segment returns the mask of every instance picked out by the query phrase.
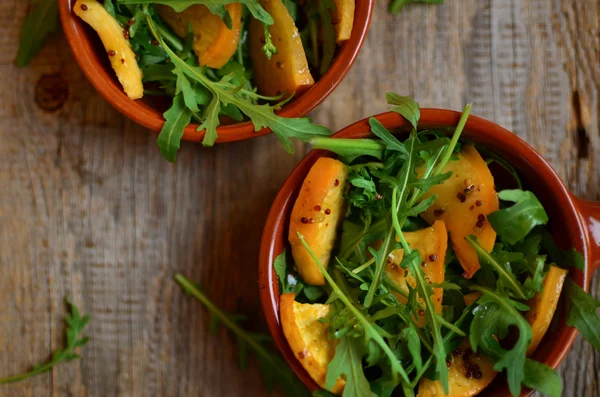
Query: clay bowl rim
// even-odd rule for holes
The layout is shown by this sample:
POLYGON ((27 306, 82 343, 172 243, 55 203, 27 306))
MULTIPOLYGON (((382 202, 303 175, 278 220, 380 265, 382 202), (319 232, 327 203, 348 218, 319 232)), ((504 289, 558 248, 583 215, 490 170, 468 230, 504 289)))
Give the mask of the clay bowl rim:
MULTIPOLYGON (((501 147, 520 159, 521 165, 537 170, 536 177, 541 177, 548 193, 552 195, 554 205, 561 209, 569 226, 568 231, 571 244, 584 255, 586 262, 585 272, 574 270, 570 272, 575 282, 587 291, 590 279, 600 260, 599 247, 593 248, 589 227, 584 218, 593 211, 594 217, 600 219, 600 204, 587 202, 574 196, 566 187, 549 163, 525 141, 506 129, 492 122, 476 116, 469 116, 462 138, 488 146, 501 147), (585 208, 589 204, 595 207, 585 208)), ((274 259, 287 247, 288 218, 302 181, 310 168, 319 157, 332 155, 328 152, 323 150, 311 150, 295 168, 285 182, 274 200, 266 221, 262 237, 259 256, 259 289, 262 306, 270 332, 278 348, 288 363, 303 382, 311 390, 319 388, 301 365, 290 348, 280 326, 278 309, 279 299, 279 290, 277 277, 273 268, 274 259)), ((559 334, 559 341, 555 339, 551 347, 543 340, 533 357, 544 356, 539 360, 556 369, 564 359, 574 342, 577 333, 576 329, 562 324, 560 329, 554 332, 553 336, 559 334)), ((455 127, 461 116, 460 112, 450 110, 432 109, 421 109, 419 129, 455 127)), ((367 117, 341 130, 333 136, 340 138, 362 138, 371 136, 367 117)), ((375 116, 387 129, 408 131, 409 123, 396 113, 386 112, 375 116)), ((496 387, 486 391, 485 396, 510 396, 504 380, 500 381, 496 387)), ((521 396, 532 394, 531 390, 524 388, 521 396)), ((560 319, 564 324, 564 314, 560 319)))
MULTIPOLYGON (((98 92, 115 108, 130 119, 152 131, 159 132, 164 124, 163 113, 142 100, 131 101, 123 91, 112 70, 101 56, 105 53, 96 51, 98 38, 93 31, 71 11, 75 0, 59 0, 60 17, 65 35, 74 57, 87 78, 98 92)), ((356 4, 354 25, 350 40, 342 44, 328 71, 308 90, 285 105, 277 114, 284 117, 304 117, 313 110, 333 92, 349 72, 360 52, 366 38, 372 17, 375 0, 358 0, 356 4)), ((272 132, 267 128, 254 132, 254 127, 250 121, 217 127, 219 137, 216 142, 221 143, 243 140, 265 135, 272 132)), ((204 130, 196 131, 198 124, 193 123, 186 127, 182 140, 198 142, 204 138, 204 130)))

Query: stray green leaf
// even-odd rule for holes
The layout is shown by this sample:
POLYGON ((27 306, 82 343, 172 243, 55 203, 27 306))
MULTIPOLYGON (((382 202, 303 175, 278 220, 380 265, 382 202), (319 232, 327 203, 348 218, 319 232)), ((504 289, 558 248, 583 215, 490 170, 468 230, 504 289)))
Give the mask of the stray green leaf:
POLYGON ((439 4, 443 4, 445 0, 392 0, 390 3, 389 8, 389 12, 393 15, 398 15, 405 5, 409 4, 410 3, 420 3, 439 4))
POLYGON ((36 2, 33 9, 24 22, 21 29, 21 37, 18 52, 15 62, 17 66, 22 67, 27 66, 30 62, 39 52, 42 48, 48 36, 58 30, 59 20, 58 0, 41 0, 36 2))
POLYGON ((247 365, 246 349, 253 351, 259 361, 267 388, 271 389, 274 382, 280 385, 287 397, 304 397, 309 396, 309 392, 303 384, 295 375, 291 369, 278 354, 273 353, 264 347, 264 341, 271 339, 265 335, 252 333, 243 329, 238 323, 235 317, 227 314, 217 307, 200 289, 197 284, 180 274, 175 274, 174 278, 181 287, 185 293, 194 297, 218 320, 218 322, 228 328, 235 336, 241 349, 240 356, 240 363, 244 369, 247 365))
POLYGON ((55 366, 64 361, 69 361, 74 359, 81 358, 75 352, 75 348, 85 345, 89 339, 80 335, 90 319, 90 315, 81 316, 77 307, 68 300, 66 300, 67 307, 71 311, 66 314, 65 321, 65 335, 66 345, 63 349, 59 349, 54 352, 51 360, 43 364, 35 365, 31 371, 23 374, 0 379, 0 384, 10 383, 20 381, 45 372, 49 371, 55 366))

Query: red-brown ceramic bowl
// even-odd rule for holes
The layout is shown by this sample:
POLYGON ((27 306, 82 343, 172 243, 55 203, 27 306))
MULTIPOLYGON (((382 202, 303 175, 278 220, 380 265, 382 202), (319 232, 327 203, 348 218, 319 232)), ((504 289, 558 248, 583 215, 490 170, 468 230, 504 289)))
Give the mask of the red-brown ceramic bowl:
MULTIPOLYGON (((519 171, 525 185, 535 193, 549 214, 551 231, 563 249, 574 247, 584 255, 586 264, 585 271, 572 270, 571 274, 576 283, 588 290, 591 276, 600 265, 600 202, 591 202, 580 199, 569 192, 553 169, 531 146, 509 131, 491 122, 471 115, 467 122, 462 138, 483 145, 505 159, 519 171)), ((319 157, 329 155, 324 150, 312 150, 290 175, 275 199, 267 219, 262 238, 259 262, 259 281, 262 306, 274 341, 289 364, 304 383, 312 390, 318 387, 301 365, 290 348, 282 330, 279 319, 279 294, 277 277, 273 267, 274 260, 284 249, 287 243, 289 220, 295 199, 302 183, 310 168, 319 157)), ((556 369, 572 345, 577 333, 576 329, 565 325, 564 304, 558 312, 558 326, 544 338, 533 358, 556 369)), ((461 115, 455 111, 432 109, 422 109, 419 127, 425 129, 455 127, 461 115)), ((405 120, 395 113, 384 113, 375 117, 386 127, 395 133, 406 136, 409 126, 405 120)), ((333 136, 341 138, 363 138, 371 136, 367 118, 349 126, 333 136)), ((480 396, 510 396, 504 377, 498 377, 480 396)), ((522 396, 530 394, 531 390, 524 390, 522 396)))
MULTIPOLYGON (((123 91, 110 65, 104 49, 96 33, 71 11, 76 0, 58 0, 61 19, 66 38, 78 63, 86 76, 99 93, 119 111, 134 121, 156 132, 160 131, 164 123, 163 113, 165 108, 143 100, 130 100, 123 91)), ((365 39, 371 19, 375 0, 356 0, 354 25, 351 38, 342 44, 328 71, 306 92, 286 104, 278 114, 284 117, 298 117, 305 116, 323 101, 339 84, 349 71, 357 57, 365 39)), ((269 129, 255 131, 251 121, 218 127, 218 142, 229 142, 247 139, 269 133, 269 129)), ((182 140, 193 141, 202 141, 205 131, 196 131, 198 124, 190 124, 185 130, 182 140)))

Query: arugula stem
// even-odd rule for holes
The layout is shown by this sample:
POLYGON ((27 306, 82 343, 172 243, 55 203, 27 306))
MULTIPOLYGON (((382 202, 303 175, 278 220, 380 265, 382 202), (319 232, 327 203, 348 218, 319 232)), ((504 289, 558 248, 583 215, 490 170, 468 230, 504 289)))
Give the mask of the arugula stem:
POLYGON ((496 261, 496 259, 480 245, 474 236, 467 236, 465 238, 469 244, 473 247, 481 261, 486 264, 499 274, 500 277, 507 282, 511 290, 516 294, 518 299, 525 300, 527 298, 521 287, 515 278, 513 274, 506 270, 506 268, 496 261))
MULTIPOLYGON (((382 253, 377 264, 373 279, 363 303, 367 309, 371 306, 374 295, 378 288, 381 281, 381 276, 383 272, 387 258, 391 250, 390 248, 394 239, 394 224, 392 224, 382 246, 382 253)), ((412 154, 414 149, 415 138, 409 140, 411 146, 409 152, 410 154, 399 173, 406 169, 404 181, 400 181, 402 188, 401 197, 405 197, 408 193, 408 181, 411 171, 414 167, 413 162, 414 158, 412 154)), ((392 207, 392 215, 397 213, 400 209, 400 204, 393 202, 392 207)), ((393 192, 397 192, 397 187, 395 187, 393 192)))
POLYGON ((359 273, 370 266, 375 262, 375 257, 373 257, 363 264, 352 270, 352 273, 357 274, 359 273))
POLYGON ((396 382, 397 373, 401 375, 403 381, 410 385, 410 380, 401 363, 395 356, 389 346, 381 336, 375 329, 372 323, 361 313, 341 290, 316 256, 302 235, 298 232, 297 234, 303 246, 309 253, 312 258, 338 298, 347 307, 361 324, 365 332, 365 338, 373 340, 382 350, 386 355, 390 361, 390 365, 394 371, 392 371, 392 377, 396 382))
POLYGON ((340 138, 320 137, 310 138, 309 142, 313 148, 327 150, 342 156, 352 156, 356 157, 361 156, 371 156, 381 160, 384 152, 385 146, 381 141, 367 138, 361 139, 340 138))
MULTIPOLYGON (((168 43, 177 51, 179 52, 183 51, 184 47, 183 43, 181 41, 178 36, 175 35, 169 30, 157 23, 156 27, 161 36, 165 38, 168 43)), ((156 34, 155 37, 156 39, 156 34)))
POLYGON ((459 138, 465 126, 472 109, 472 104, 467 104, 464 108, 461 117, 449 144, 447 146, 443 157, 436 169, 434 174, 438 175, 442 173, 444 168, 450 159, 455 148, 459 138))
POLYGON ((235 322, 226 313, 222 311, 207 298, 191 280, 179 273, 175 273, 174 278, 186 293, 194 297, 201 302, 203 306, 215 316, 221 324, 225 325, 237 338, 246 344, 263 360, 269 363, 273 368, 279 372, 279 376, 286 378, 291 384, 296 380, 293 372, 283 370, 287 367, 281 367, 281 363, 276 360, 274 355, 266 349, 254 338, 246 331, 235 322))

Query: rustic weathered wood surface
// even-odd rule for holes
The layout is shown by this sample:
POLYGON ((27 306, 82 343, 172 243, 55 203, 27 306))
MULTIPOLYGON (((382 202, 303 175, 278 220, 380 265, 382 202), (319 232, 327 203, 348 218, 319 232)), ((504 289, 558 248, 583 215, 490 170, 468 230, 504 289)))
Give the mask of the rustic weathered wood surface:
MULTIPOLYGON (((210 296, 227 310, 248 315, 251 329, 264 330, 257 288, 257 255, 260 233, 272 198, 304 151, 301 146, 294 157, 286 154, 272 136, 208 149, 185 143, 174 166, 162 159, 155 145, 155 136, 121 116, 94 91, 74 62, 61 33, 55 36, 29 69, 17 69, 14 64, 20 29, 29 1, 3 0, 0 4, 0 334, 0 376, 14 375, 47 358, 52 350, 63 345, 64 296, 69 296, 94 318, 87 331, 92 340, 82 352, 82 360, 59 366, 52 372, 14 385, 0 386, 1 396, 176 396, 257 396, 266 394, 255 365, 246 374, 238 370, 234 340, 223 330, 215 336, 208 334, 208 316, 198 303, 183 295, 171 277, 176 270, 201 282, 210 296), (43 111, 35 99, 44 93, 44 84, 54 87, 62 80, 68 89, 68 99, 55 111, 43 111)), ((498 122, 527 140, 549 159, 570 188, 585 198, 600 200, 600 0, 448 0, 444 6, 411 5, 397 18, 387 14, 385 0, 377 3, 372 28, 360 58, 339 89, 313 114, 316 120, 335 129, 385 109, 383 93, 390 90, 412 95, 424 106, 460 109, 465 102, 474 102, 473 113, 498 122)), ((579 339, 561 368, 567 397, 600 397, 600 355, 579 339)))

